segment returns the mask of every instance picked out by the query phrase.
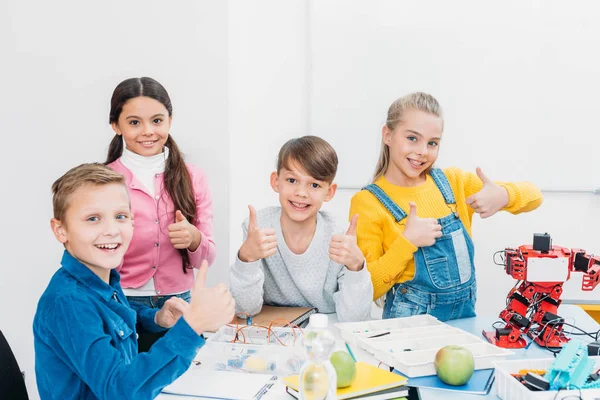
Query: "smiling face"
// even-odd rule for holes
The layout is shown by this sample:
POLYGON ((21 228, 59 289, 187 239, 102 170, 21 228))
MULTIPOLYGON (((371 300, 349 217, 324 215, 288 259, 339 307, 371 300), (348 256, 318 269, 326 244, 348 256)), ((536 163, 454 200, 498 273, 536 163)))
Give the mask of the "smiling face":
POLYGON ((386 179, 392 183, 402 186, 415 186, 424 182, 427 173, 437 159, 443 128, 443 122, 440 117, 418 110, 407 110, 398 124, 393 131, 385 125, 382 132, 384 142, 389 148, 390 162, 385 175, 386 179))
POLYGON ((106 282, 108 282, 110 271, 120 265, 131 240, 133 232, 133 223, 127 190, 124 184, 120 183, 99 184, 86 184, 79 187, 69 196, 67 209, 63 220, 51 219, 51 226, 56 238, 65 245, 66 250, 106 282))
POLYGON ((123 137, 127 149, 141 156, 151 156, 162 153, 165 144, 168 138, 172 119, 169 115, 168 111, 162 103, 152 98, 144 96, 141 96, 130 99, 125 103, 117 121, 111 124, 114 131, 123 137))
POLYGON ((287 168, 283 167, 279 172, 273 172, 270 180, 273 190, 279 194, 279 198, 282 209, 282 217, 292 222, 301 223, 316 221, 316 215, 323 203, 332 199, 336 190, 336 184, 318 180, 307 174, 297 163, 292 161, 287 168))

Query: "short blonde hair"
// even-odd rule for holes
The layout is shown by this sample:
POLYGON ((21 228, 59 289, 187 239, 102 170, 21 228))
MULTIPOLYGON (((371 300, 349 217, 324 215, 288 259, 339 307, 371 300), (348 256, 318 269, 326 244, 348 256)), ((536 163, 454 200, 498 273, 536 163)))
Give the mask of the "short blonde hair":
POLYGON ((52 187, 53 199, 53 212, 56 219, 62 221, 64 218, 69 205, 70 196, 79 188, 87 184, 98 185, 104 185, 112 183, 116 183, 125 185, 124 177, 103 164, 97 163, 82 164, 71 169, 53 183, 52 187))
MULTIPOLYGON (((399 98, 392 103, 389 108, 386 123, 387 128, 392 131, 401 123, 407 110, 415 110, 424 112, 433 115, 442 119, 442 129, 443 127, 443 116, 442 109, 438 101, 431 95, 421 92, 415 92, 399 98)), ((377 165, 372 180, 374 182, 385 173, 389 165, 390 160, 389 147, 384 143, 382 137, 381 150, 377 165)))

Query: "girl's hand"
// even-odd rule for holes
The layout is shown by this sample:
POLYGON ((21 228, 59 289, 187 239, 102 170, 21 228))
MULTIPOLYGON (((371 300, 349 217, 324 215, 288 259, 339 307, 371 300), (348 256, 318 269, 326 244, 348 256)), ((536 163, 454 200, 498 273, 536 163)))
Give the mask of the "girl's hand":
POLYGON ((190 304, 183 317, 193 330, 199 335, 206 331, 215 332, 222 326, 232 321, 234 317, 235 309, 235 302, 231 294, 222 283, 213 288, 207 288, 205 284, 208 268, 208 263, 204 259, 197 274, 195 284, 192 290, 190 304))
POLYGON ((267 258, 277 252, 277 241, 275 229, 271 228, 259 229, 256 217, 256 212, 253 206, 248 206, 249 210, 249 214, 248 231, 246 240, 242 245, 239 251, 238 256, 242 262, 253 262, 263 258, 267 258))
POLYGON ((171 328, 177 321, 187 310, 189 308, 189 304, 184 300, 178 297, 172 297, 166 301, 161 309, 156 313, 155 318, 155 323, 160 326, 164 328, 171 328))
POLYGON ((406 225, 403 234, 404 237, 416 247, 426 247, 435 244, 436 238, 441 237, 442 235, 442 228, 435 218, 421 218, 417 216, 416 207, 416 203, 409 203, 410 207, 409 215, 407 217, 406 225))
POLYGON ((480 214, 481 218, 488 218, 508 205, 509 201, 509 196, 507 190, 501 186, 498 185, 484 175, 479 166, 476 170, 477 175, 483 183, 483 188, 478 192, 470 196, 466 199, 466 203, 473 208, 474 212, 480 214))
POLYGON ((170 241, 176 249, 188 249, 191 251, 195 251, 198 247, 202 239, 202 234, 194 225, 190 224, 180 211, 178 209, 175 214, 175 218, 176 222, 168 226, 169 236, 170 241))
POLYGON ((329 256, 332 261, 344 265, 351 271, 359 271, 363 268, 365 260, 364 256, 359 248, 357 244, 356 231, 357 222, 358 218, 358 214, 355 214, 352 219, 349 227, 345 235, 338 234, 331 237, 329 251, 329 256))

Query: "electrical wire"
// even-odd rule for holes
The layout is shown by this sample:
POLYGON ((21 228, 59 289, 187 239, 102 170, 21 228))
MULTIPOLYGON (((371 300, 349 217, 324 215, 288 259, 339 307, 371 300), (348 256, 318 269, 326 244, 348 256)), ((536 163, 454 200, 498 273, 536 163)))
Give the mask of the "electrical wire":
POLYGON ((248 325, 240 325, 239 323, 231 324, 227 324, 226 326, 234 329, 233 339, 228 342, 233 343, 253 344, 252 337, 248 336, 248 338, 244 332, 245 329, 252 328, 258 330, 265 329, 267 343, 272 343, 271 337, 272 337, 283 346, 287 346, 278 335, 273 325, 278 322, 283 322, 291 327, 291 332, 293 335, 293 341, 292 346, 296 345, 297 337, 296 329, 300 331, 301 334, 304 334, 303 330, 297 325, 290 322, 284 319, 275 319, 270 322, 268 326, 255 323, 248 325), (239 339, 241 335, 243 339, 239 339))
POLYGON ((493 260, 494 264, 501 266, 506 266, 506 261, 504 256, 505 252, 505 250, 498 250, 500 251, 496 251, 493 255, 493 260), (496 258, 499 253, 500 255, 501 263, 496 262, 496 258))
MULTIPOLYGON (((563 397, 559 400, 567 400, 572 399, 579 400, 583 400, 581 388, 574 386, 572 387, 578 389, 579 393, 579 395, 578 396, 574 395, 570 395, 565 397, 563 397)), ((554 400, 558 400, 558 395, 559 395, 561 391, 572 390, 572 389, 573 388, 570 387, 566 388, 560 388, 557 392, 554 398, 554 400)))

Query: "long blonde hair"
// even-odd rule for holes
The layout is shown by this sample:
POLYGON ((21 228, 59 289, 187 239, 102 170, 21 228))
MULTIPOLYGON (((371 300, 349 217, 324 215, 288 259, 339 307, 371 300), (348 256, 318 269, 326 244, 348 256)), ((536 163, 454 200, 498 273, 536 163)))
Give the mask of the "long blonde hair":
MULTIPOLYGON (((393 131, 401 122, 407 110, 416 110, 431 114, 443 119, 442 108, 436 99, 431 95, 421 92, 414 92, 397 99, 389 106, 386 124, 387 128, 393 131)), ((384 142, 382 137, 380 154, 372 180, 373 183, 384 174, 389 166, 390 158, 389 146, 384 142)))
MULTIPOLYGON (((431 114, 436 116, 443 120, 442 110, 440 105, 436 99, 431 95, 421 92, 414 92, 399 98, 392 103, 389 108, 386 123, 387 128, 392 131, 401 123, 406 111, 411 110, 416 110, 431 114)), ((371 181, 374 182, 386 173, 390 160, 390 151, 388 146, 384 141, 382 136, 380 155, 371 181)), ((382 309, 385 303, 385 294, 375 300, 375 304, 382 309)))

